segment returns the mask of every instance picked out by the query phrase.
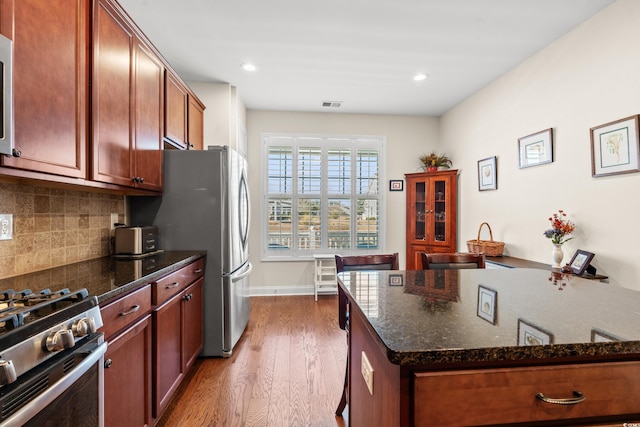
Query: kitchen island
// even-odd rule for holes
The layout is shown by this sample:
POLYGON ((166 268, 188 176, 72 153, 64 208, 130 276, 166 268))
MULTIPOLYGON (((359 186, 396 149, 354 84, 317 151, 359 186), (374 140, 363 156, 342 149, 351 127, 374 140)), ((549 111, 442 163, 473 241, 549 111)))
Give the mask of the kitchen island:
POLYGON ((348 330, 349 348, 349 423, 354 426, 410 426, 513 425, 531 423, 538 425, 594 425, 605 422, 640 422, 640 311, 640 292, 553 272, 533 269, 347 272, 339 274, 340 325, 348 330))

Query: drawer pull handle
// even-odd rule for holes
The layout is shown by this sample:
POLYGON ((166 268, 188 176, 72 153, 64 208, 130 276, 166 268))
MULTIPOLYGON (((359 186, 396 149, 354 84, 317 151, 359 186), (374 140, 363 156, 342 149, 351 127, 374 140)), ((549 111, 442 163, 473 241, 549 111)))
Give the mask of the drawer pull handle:
POLYGON ((171 289, 176 287, 180 285, 180 282, 175 282, 171 284, 166 286, 165 289, 171 289))
POLYGON ((121 312, 120 315, 121 316, 126 316, 132 314, 136 312, 140 309, 140 305, 134 305, 131 309, 125 312, 121 312))
POLYGON ((573 391, 574 397, 572 398, 552 398, 548 397, 541 393, 536 393, 536 398, 544 402, 552 404, 563 405, 572 405, 580 403, 586 399, 583 394, 579 391, 573 391))
POLYGON ((200 268, 197 269, 193 272, 196 274, 200 274, 202 271, 202 269, 200 268))

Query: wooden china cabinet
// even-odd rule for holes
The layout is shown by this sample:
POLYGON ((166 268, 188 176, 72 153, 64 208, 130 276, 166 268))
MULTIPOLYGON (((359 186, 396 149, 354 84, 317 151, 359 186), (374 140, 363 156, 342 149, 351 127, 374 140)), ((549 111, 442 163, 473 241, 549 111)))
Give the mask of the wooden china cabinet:
POLYGON ((420 252, 433 253, 440 253, 455 252, 457 247, 456 227, 457 209, 457 178, 458 170, 448 170, 444 171, 405 174, 407 190, 406 197, 406 258, 406 270, 422 269, 420 252))

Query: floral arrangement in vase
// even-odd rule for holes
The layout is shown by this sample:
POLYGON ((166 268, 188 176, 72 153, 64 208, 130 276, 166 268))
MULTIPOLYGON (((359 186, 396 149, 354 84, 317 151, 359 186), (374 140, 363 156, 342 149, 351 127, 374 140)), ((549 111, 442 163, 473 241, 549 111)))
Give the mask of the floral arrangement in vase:
POLYGON ((437 171, 439 167, 446 168, 450 168, 452 165, 452 161, 444 154, 438 154, 434 152, 429 153, 431 154, 423 154, 420 158, 424 169, 428 171, 437 171))
POLYGON ((551 228, 544 231, 544 236, 550 239, 553 244, 563 244, 573 238, 568 236, 575 230, 575 224, 568 219, 566 213, 562 210, 558 210, 558 212, 553 214, 552 216, 548 218, 551 224, 551 228))
POLYGON ((568 237, 575 229, 575 224, 570 221, 567 217, 567 214, 562 210, 558 210, 558 212, 553 214, 552 216, 548 218, 551 224, 551 228, 544 231, 544 236, 550 239, 554 245, 554 248, 552 253, 553 261, 553 268, 561 268, 564 255, 562 248, 562 244, 572 239, 572 237, 568 237))

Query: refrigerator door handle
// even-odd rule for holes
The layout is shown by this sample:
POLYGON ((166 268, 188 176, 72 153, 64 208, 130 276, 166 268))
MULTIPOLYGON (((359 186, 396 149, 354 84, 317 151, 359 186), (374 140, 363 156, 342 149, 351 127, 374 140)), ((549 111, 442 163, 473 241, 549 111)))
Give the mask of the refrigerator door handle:
POLYGON ((253 267, 250 261, 247 264, 248 268, 242 273, 237 275, 234 273, 226 273, 222 276, 226 276, 231 278, 232 282, 235 282, 240 280, 250 275, 251 272, 253 267))

